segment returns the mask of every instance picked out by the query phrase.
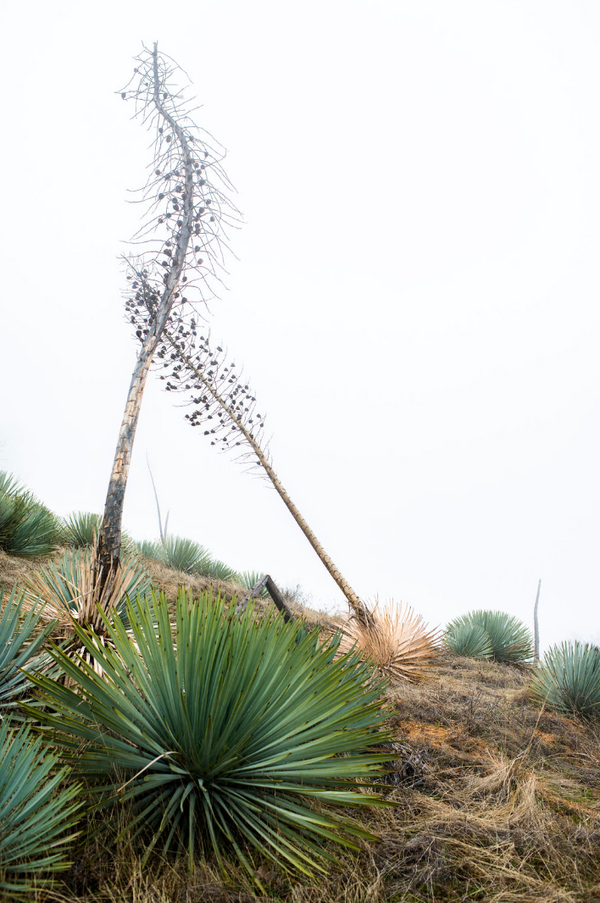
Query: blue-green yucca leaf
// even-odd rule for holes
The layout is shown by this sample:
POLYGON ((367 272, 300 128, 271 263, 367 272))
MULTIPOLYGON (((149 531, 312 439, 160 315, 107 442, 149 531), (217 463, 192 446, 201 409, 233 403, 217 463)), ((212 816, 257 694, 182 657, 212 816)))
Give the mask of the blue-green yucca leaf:
POLYGON ((561 712, 581 715, 585 718, 596 718, 600 716, 600 649, 592 644, 576 641, 563 643, 552 647, 546 652, 544 659, 532 678, 531 690, 536 699, 561 712))
POLYGON ((57 755, 44 750, 42 737, 32 738, 30 726, 24 725, 17 730, 11 729, 6 718, 0 725, 0 890, 11 894, 11 900, 24 896, 29 899, 34 887, 46 886, 51 880, 51 874, 68 868, 67 854, 80 804, 77 800, 79 785, 71 784, 66 788, 61 786, 70 770, 64 767, 56 770, 57 755))
POLYGON ((0 474, 0 548, 10 555, 27 558, 50 554, 58 545, 60 538, 60 529, 59 522, 55 515, 40 502, 11 475, 3 471, 0 474))
POLYGON ((14 475, 4 471, 0 471, 0 495, 11 495, 13 496, 26 493, 27 491, 25 488, 14 475))
POLYGON ((156 544, 161 554, 160 560, 172 569, 189 573, 195 573, 202 572, 202 569, 210 559, 208 551, 198 543, 193 540, 179 536, 169 535, 160 543, 156 544))
POLYGON ((194 573, 210 578, 224 582, 236 580, 237 575, 236 571, 225 563, 219 560, 208 558, 203 561, 194 569, 194 573))
POLYGON ((49 656, 39 651, 52 631, 54 623, 47 624, 42 630, 39 626, 40 614, 44 603, 37 603, 24 611, 23 591, 13 590, 7 600, 4 599, 4 589, 0 590, 0 719, 18 706, 19 701, 31 686, 28 674, 33 670, 41 668, 46 663, 50 661, 49 656))
POLYGON ((102 515, 90 512, 73 512, 63 520, 63 534, 66 543, 76 548, 84 548, 93 545, 96 541, 102 525, 102 515))
POLYGON ((531 661, 533 657, 533 642, 531 634, 527 627, 516 617, 500 611, 476 610, 452 621, 447 628, 447 632, 450 636, 459 630, 467 632, 467 625, 477 626, 483 629, 488 635, 492 651, 491 658, 496 661, 511 664, 523 664, 531 661))
POLYGON ((444 637, 444 643, 449 650, 457 655, 470 658, 491 659, 493 655, 493 647, 489 632, 480 624, 475 623, 467 616, 457 618, 448 625, 444 637))
POLYGON ((127 617, 126 602, 128 598, 136 599, 138 594, 150 593, 151 583, 146 570, 137 559, 123 555, 116 576, 109 593, 98 598, 96 593, 95 562, 95 550, 89 546, 68 550, 56 564, 52 563, 29 576, 26 581, 26 594, 28 599, 42 599, 45 603, 44 616, 55 618, 70 626, 73 618, 83 625, 96 624, 96 610, 99 603, 104 610, 115 610, 125 621, 127 617))
POLYGON ((390 754, 368 752, 369 747, 389 737, 382 728, 388 713, 380 699, 384 683, 375 677, 374 668, 354 655, 333 658, 333 650, 326 644, 318 645, 310 634, 299 640, 301 625, 276 618, 257 620, 251 606, 240 617, 227 609, 224 600, 207 595, 195 602, 181 590, 172 626, 165 597, 150 596, 144 605, 128 606, 129 632, 118 616, 105 624, 111 642, 105 646, 78 628, 79 639, 102 667, 102 679, 85 661, 75 662, 58 650, 52 654, 76 687, 70 689, 45 677, 35 678, 45 704, 54 709, 38 716, 51 728, 66 757, 81 774, 98 781, 105 800, 132 800, 135 806, 130 833, 149 837, 147 856, 159 841, 165 851, 175 844, 187 849, 191 863, 195 848, 208 840, 220 861, 222 845, 230 844, 244 863, 249 864, 242 845, 250 843, 265 854, 304 871, 319 867, 318 860, 329 855, 321 848, 324 837, 352 846, 352 836, 371 837, 370 833, 336 814, 330 807, 383 803, 370 786, 390 754), (81 739, 87 741, 81 753, 75 751, 81 739))

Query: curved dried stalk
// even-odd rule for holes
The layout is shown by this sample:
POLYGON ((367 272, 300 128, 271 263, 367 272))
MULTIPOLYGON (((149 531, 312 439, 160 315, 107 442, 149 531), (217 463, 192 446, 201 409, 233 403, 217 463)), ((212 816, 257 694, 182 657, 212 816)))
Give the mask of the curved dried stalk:
POLYGON ((373 624, 366 627, 363 622, 353 619, 343 621, 338 624, 342 631, 340 651, 348 652, 354 647, 365 657, 373 661, 381 671, 396 679, 415 681, 423 679, 426 675, 426 669, 438 658, 440 633, 438 629, 428 629, 421 615, 416 614, 411 607, 389 600, 382 606, 376 598, 374 606, 370 611, 373 624))
POLYGON ((289 495, 274 469, 263 441, 265 418, 256 412, 256 399, 232 363, 227 364, 226 353, 222 347, 212 348, 208 339, 201 335, 195 343, 195 333, 186 331, 180 326, 178 338, 173 338, 168 330, 163 333, 164 345, 158 356, 165 358, 164 366, 171 369, 165 390, 189 392, 193 413, 185 415, 192 426, 205 425, 204 434, 210 438, 211 444, 226 450, 239 448, 241 458, 261 468, 276 490, 321 561, 344 595, 355 617, 368 629, 372 624, 371 614, 330 557, 289 495), (167 358, 166 346, 172 350, 167 358))

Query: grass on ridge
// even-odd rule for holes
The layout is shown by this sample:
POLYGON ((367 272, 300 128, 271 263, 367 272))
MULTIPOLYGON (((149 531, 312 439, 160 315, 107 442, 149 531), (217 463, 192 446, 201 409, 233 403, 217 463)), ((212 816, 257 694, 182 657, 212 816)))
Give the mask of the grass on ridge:
MULTIPOLYGON (((140 867, 144 847, 132 850, 114 842, 120 826, 109 823, 102 811, 89 816, 94 829, 78 847, 58 897, 39 892, 36 903, 132 903, 388 903, 457 903, 468 900, 490 903, 600 903, 600 724, 554 713, 532 700, 529 690, 531 669, 457 657, 446 653, 424 683, 393 682, 387 693, 394 710, 392 719, 394 767, 381 789, 399 804, 395 809, 361 811, 361 822, 382 839, 376 844, 361 843, 361 853, 341 853, 341 866, 333 868, 323 880, 291 879, 254 853, 257 874, 267 892, 262 897, 242 870, 230 864, 224 879, 211 859, 198 861, 191 877, 184 862, 154 854, 145 869, 140 867)), ((0 555, 0 583, 17 582, 32 565, 0 555)), ((153 573, 154 581, 174 586, 180 577, 161 567, 153 573)), ((327 621, 327 616, 307 611, 309 620, 327 621)))

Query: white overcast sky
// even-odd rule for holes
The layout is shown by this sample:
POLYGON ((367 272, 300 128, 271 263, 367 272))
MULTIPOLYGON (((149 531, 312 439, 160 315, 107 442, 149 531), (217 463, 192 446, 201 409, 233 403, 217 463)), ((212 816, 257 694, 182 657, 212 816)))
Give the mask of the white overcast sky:
MULTIPOLYGON (((55 512, 101 511, 136 348, 123 317, 121 255, 135 230, 140 209, 127 203, 128 191, 144 184, 150 139, 115 92, 130 78, 133 56, 154 40, 188 72, 201 105, 196 120, 229 149, 226 165, 245 224, 232 234, 226 291, 211 304, 210 330, 242 366, 266 415, 274 467, 336 563, 361 596, 404 600, 435 626, 474 608, 500 608, 530 621, 538 579, 542 579, 540 618, 543 645, 575 637, 600 641, 599 241, 600 237, 600 4, 594 0, 439 0, 304 0, 196 0, 192 2, 35 0, 2 6, 2 206, 0 256, 2 271, 2 377, 0 391, 0 467, 16 474, 55 512)), ((206 444, 152 377, 145 396, 126 498, 125 525, 137 539, 158 534, 147 455, 173 532, 194 538, 233 567, 271 573, 282 586, 300 584, 318 606, 343 609, 343 598, 272 489, 206 444)))

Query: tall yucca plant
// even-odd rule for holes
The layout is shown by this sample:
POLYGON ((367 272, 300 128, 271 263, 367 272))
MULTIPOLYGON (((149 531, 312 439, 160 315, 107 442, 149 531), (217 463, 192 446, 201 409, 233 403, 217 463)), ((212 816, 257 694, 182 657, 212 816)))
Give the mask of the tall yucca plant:
POLYGON ((379 698, 384 684, 357 656, 334 658, 334 648, 318 644, 312 633, 300 639, 300 624, 286 624, 279 618, 256 620, 250 606, 241 616, 227 610, 223 599, 206 596, 195 602, 181 590, 176 605, 175 641, 165 597, 152 596, 138 609, 128 605, 131 639, 119 617, 105 625, 113 644, 103 648, 92 635, 78 629, 79 637, 91 656, 102 663, 102 679, 83 661, 75 662, 56 649, 53 657, 76 686, 73 691, 49 679, 35 678, 48 708, 40 716, 79 773, 97 781, 105 800, 131 801, 135 811, 129 828, 132 837, 142 834, 148 843, 145 860, 159 842, 164 852, 176 845, 186 850, 191 866, 196 849, 208 842, 222 863, 223 847, 230 847, 249 870, 248 843, 270 857, 306 873, 332 857, 323 844, 332 840, 354 848, 352 837, 373 839, 372 835, 343 816, 311 807, 311 799, 325 807, 366 805, 383 802, 360 786, 379 772, 388 755, 369 753, 365 748, 388 737, 382 729, 387 713, 379 698))
POLYGON ((435 661, 439 653, 439 632, 428 628, 421 615, 416 614, 411 607, 389 600, 382 606, 377 600, 371 610, 372 624, 368 625, 356 618, 340 622, 342 633, 340 651, 348 652, 354 649, 364 657, 370 660, 383 672, 397 679, 413 681, 419 680, 426 676, 428 667, 435 661))
POLYGON ((265 421, 255 410, 255 398, 225 358, 222 347, 213 348, 205 337, 197 335, 198 314, 189 299, 188 275, 200 275, 202 289, 220 262, 224 226, 237 212, 215 184, 215 180, 228 187, 213 149, 204 144, 186 109, 181 93, 172 91, 171 78, 175 69, 170 59, 159 54, 155 45, 152 52, 145 51, 137 60, 134 79, 122 94, 124 100, 134 99, 138 115, 156 131, 154 164, 143 197, 150 202, 149 222, 140 230, 142 238, 153 238, 148 251, 130 264, 131 294, 125 306, 140 346, 124 413, 106 501, 103 525, 99 541, 99 582, 108 580, 118 560, 124 496, 145 381, 155 356, 171 369, 167 390, 181 389, 191 393, 190 400, 195 409, 188 419, 193 426, 205 423, 205 431, 219 447, 241 446, 263 470, 346 599, 356 617, 368 624, 371 614, 326 551, 291 498, 274 469, 260 434, 265 421))
POLYGON ((23 725, 17 730, 11 729, 7 719, 0 722, 0 891, 7 895, 4 899, 32 899, 36 889, 51 884, 53 874, 69 867, 68 853, 80 804, 77 800, 80 787, 76 784, 62 785, 71 770, 65 767, 56 769, 57 755, 45 749, 42 737, 32 738, 30 725, 23 725))
POLYGON ((554 646, 547 651, 541 664, 534 674, 531 687, 533 695, 538 701, 546 703, 549 707, 565 713, 577 714, 589 719, 600 717, 600 648, 592 644, 573 641, 554 646))

